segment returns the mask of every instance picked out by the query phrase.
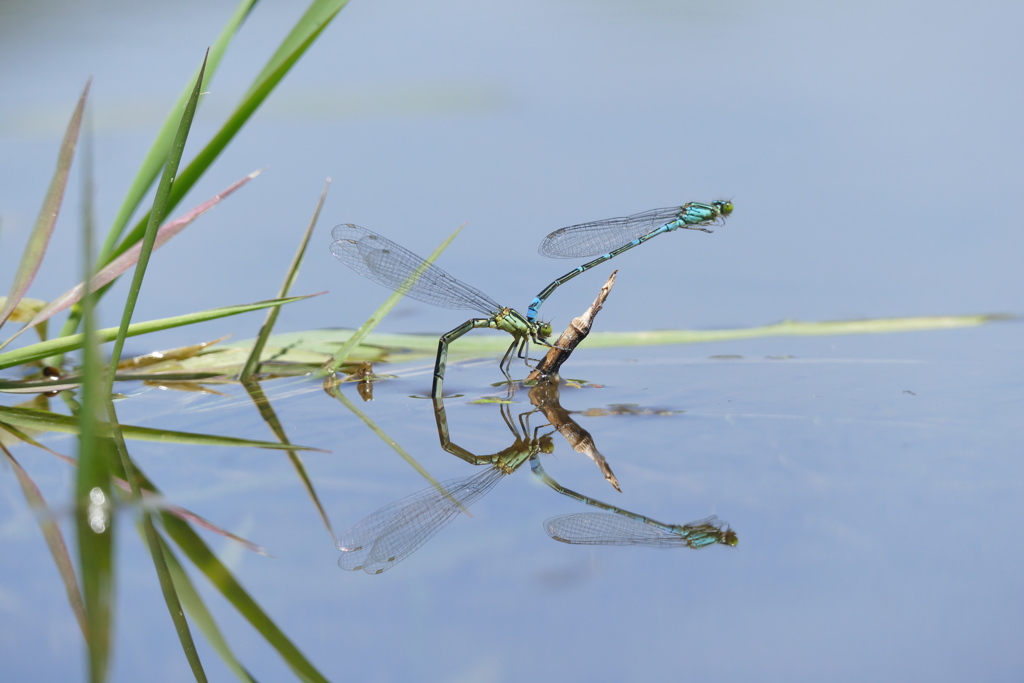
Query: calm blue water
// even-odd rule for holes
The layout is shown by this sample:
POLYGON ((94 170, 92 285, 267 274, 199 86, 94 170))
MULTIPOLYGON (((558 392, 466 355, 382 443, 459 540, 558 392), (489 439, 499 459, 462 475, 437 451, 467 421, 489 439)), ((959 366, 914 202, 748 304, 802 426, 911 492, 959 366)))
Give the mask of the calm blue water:
MULTIPOLYGON (((1013 202, 1021 184, 1021 7, 1014 3, 710 3, 394 3, 354 3, 345 10, 185 203, 196 204, 257 167, 269 170, 158 253, 137 317, 153 318, 273 296, 327 175, 334 185, 296 291, 332 293, 283 311, 281 330, 358 325, 388 293, 339 265, 326 250, 334 223, 357 222, 424 254, 460 223, 470 223, 439 264, 502 303, 519 307, 576 262, 542 259, 535 247, 555 227, 693 200, 732 198, 737 212, 715 235, 672 233, 614 260, 620 279, 597 323, 600 330, 744 327, 790 318, 808 320, 1022 311, 1021 220, 1013 202)), ((682 412, 671 415, 579 417, 623 484, 619 495, 558 435, 545 469, 568 487, 666 522, 684 523, 716 513, 739 533, 739 547, 686 551, 574 547, 552 542, 540 526, 545 517, 584 510, 519 470, 405 562, 379 577, 338 570, 337 553, 286 459, 276 454, 139 444, 132 452, 171 499, 271 549, 271 560, 214 539, 247 588, 331 680, 838 680, 1020 681, 1022 487, 1022 327, 1009 322, 973 329, 877 336, 755 340, 697 346, 577 351, 564 371, 605 387, 561 392, 570 411, 627 403, 682 412)), ((5 289, 52 172, 59 137, 84 81, 93 73, 99 224, 108 223, 155 128, 232 7, 181 6, 158 20, 130 2, 0 8, 0 287, 5 289)), ((10 470, 0 480, 0 659, 10 680, 80 677, 81 639, 44 545, 10 470)), ((350 413, 314 386, 293 396, 268 388, 293 441, 334 451, 303 458, 338 533, 378 508, 426 486, 421 478, 350 413)), ((114 680, 183 680, 189 676, 139 539, 124 525, 114 680)), ((430 388, 420 364, 387 368, 402 375, 361 407, 439 479, 473 474, 472 468, 440 450, 428 402, 407 398, 430 388)), ((272 438, 246 399, 222 400, 141 389, 120 407, 128 423, 272 438)), ((205 100, 194 140, 210 136, 298 12, 282 1, 259 6, 205 100)), ((445 389, 467 395, 447 403, 453 439, 477 453, 494 453, 513 442, 495 406, 468 405, 501 377, 493 361, 452 367, 445 389)), ((78 188, 72 189, 34 296, 50 298, 72 285, 77 272, 78 188)), ((287 679, 286 668, 219 598, 205 592, 239 658, 262 680, 287 679)), ((444 332, 465 317, 406 300, 382 326, 392 332, 444 332)), ((610 265, 561 288, 542 310, 561 327, 592 299, 610 265)), ((257 315, 131 342, 141 352, 259 328, 257 315)), ((48 455, 14 451, 56 507, 67 500, 71 473, 48 455)), ((204 643, 202 655, 216 681, 229 675, 204 643)), ((72 441, 54 436, 50 447, 73 454, 72 441)), ((531 408, 521 392, 512 413, 531 408)))

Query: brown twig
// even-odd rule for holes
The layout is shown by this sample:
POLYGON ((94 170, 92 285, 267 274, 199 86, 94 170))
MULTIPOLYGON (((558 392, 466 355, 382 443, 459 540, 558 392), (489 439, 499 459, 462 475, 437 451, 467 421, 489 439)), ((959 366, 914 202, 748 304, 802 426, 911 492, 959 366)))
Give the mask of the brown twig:
POLYGON ((612 272, 592 304, 582 315, 572 320, 569 325, 546 355, 531 373, 526 377, 526 381, 531 381, 549 377, 557 374, 561 366, 589 333, 595 317, 601 309, 615 282, 617 270, 612 272))

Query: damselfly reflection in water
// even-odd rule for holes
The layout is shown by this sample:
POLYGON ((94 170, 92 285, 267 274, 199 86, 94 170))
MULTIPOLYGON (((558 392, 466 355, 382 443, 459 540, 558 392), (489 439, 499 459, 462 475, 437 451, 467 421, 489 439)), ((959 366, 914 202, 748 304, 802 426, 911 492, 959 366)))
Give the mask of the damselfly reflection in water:
POLYGON ((333 228, 331 251, 335 257, 358 273, 396 292, 438 307, 476 311, 487 317, 470 319, 439 338, 431 396, 438 399, 442 394, 449 345, 473 329, 488 328, 504 330, 514 337, 499 366, 506 379, 511 384, 510 368, 513 356, 521 357, 528 366, 528 342, 550 347, 546 339, 551 333, 551 325, 530 320, 511 308, 501 306, 481 291, 460 281, 401 246, 370 230, 351 224, 342 224, 333 228))
POLYGON ((610 545, 614 546, 637 545, 659 548, 686 547, 698 549, 717 543, 734 547, 739 543, 736 533, 727 526, 723 529, 715 516, 683 525, 669 525, 638 515, 626 515, 624 510, 619 510, 616 514, 589 512, 555 516, 545 521, 545 530, 552 539, 569 544, 580 545, 610 545))
MULTIPOLYGON (((583 495, 561 485, 545 472, 539 460, 533 458, 531 465, 532 472, 555 491, 589 505, 609 511, 614 514, 588 512, 557 516, 545 521, 546 532, 555 540, 572 544, 601 545, 640 545, 665 548, 678 547, 700 548, 716 543, 733 546, 739 542, 735 533, 727 526, 723 529, 714 517, 683 525, 665 524, 652 519, 583 495)), ((530 391, 530 399, 576 451, 586 454, 601 467, 609 481, 619 490, 617 480, 598 451, 589 432, 582 428, 560 404, 557 385, 543 382, 530 391)))
MULTIPOLYGON (((434 401, 435 417, 440 443, 444 450, 471 464, 487 466, 485 471, 465 477, 445 481, 383 507, 340 535, 337 544, 342 553, 338 563, 342 569, 378 574, 396 565, 418 549, 462 512, 492 489, 498 481, 529 461, 533 472, 553 490, 580 501, 616 513, 624 520, 617 525, 607 520, 587 519, 587 513, 575 516, 584 524, 603 524, 603 534, 590 534, 586 543, 614 545, 659 545, 653 542, 644 543, 639 528, 629 529, 629 521, 646 528, 648 536, 661 534, 667 540, 659 547, 669 547, 668 537, 675 539, 675 544, 694 548, 716 543, 736 546, 736 534, 727 528, 723 529, 713 518, 681 527, 662 524, 644 516, 584 496, 562 486, 544 472, 538 456, 553 452, 552 434, 558 430, 576 450, 587 455, 597 464, 606 479, 618 490, 618 482, 604 458, 596 448, 588 432, 578 425, 559 404, 557 390, 549 388, 531 390, 530 396, 536 407, 513 419, 509 404, 500 405, 502 419, 515 438, 509 447, 491 455, 477 455, 451 441, 444 404, 439 398, 434 401), (530 428, 530 416, 541 411, 551 424, 530 428), (542 434, 545 427, 553 428, 542 434)), ((571 543, 574 531, 566 524, 565 537, 551 537, 571 543)))
POLYGON ((682 525, 666 524, 584 495, 562 486, 547 474, 538 460, 531 460, 531 470, 547 485, 562 494, 589 505, 610 511, 607 513, 585 512, 555 516, 545 521, 545 530, 553 540, 575 545, 604 545, 619 546, 636 545, 659 548, 683 548, 700 549, 717 543, 733 547, 738 544, 737 534, 730 527, 719 522, 715 516, 682 525))

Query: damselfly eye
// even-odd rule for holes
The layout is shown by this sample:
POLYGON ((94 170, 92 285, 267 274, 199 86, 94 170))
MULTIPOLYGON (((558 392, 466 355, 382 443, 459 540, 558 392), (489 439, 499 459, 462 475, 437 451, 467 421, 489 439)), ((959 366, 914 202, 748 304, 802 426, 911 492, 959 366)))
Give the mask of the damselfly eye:
POLYGON ((714 203, 718 206, 720 212, 723 216, 727 216, 732 213, 734 208, 734 204, 730 201, 718 201, 714 203))
POLYGON ((552 334, 553 330, 551 324, 548 322, 544 322, 538 324, 538 337, 543 338, 547 338, 552 334))

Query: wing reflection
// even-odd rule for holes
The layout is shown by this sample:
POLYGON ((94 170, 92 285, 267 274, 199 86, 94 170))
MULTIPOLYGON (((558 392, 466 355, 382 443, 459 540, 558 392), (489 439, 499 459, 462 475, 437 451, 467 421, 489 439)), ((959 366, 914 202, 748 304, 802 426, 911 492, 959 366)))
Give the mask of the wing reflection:
POLYGON ((445 481, 437 487, 429 487, 384 507, 371 514, 341 535, 337 542, 342 554, 337 564, 343 569, 378 574, 390 569, 415 551, 469 506, 492 489, 507 472, 498 467, 492 467, 485 471, 471 476, 445 481))

